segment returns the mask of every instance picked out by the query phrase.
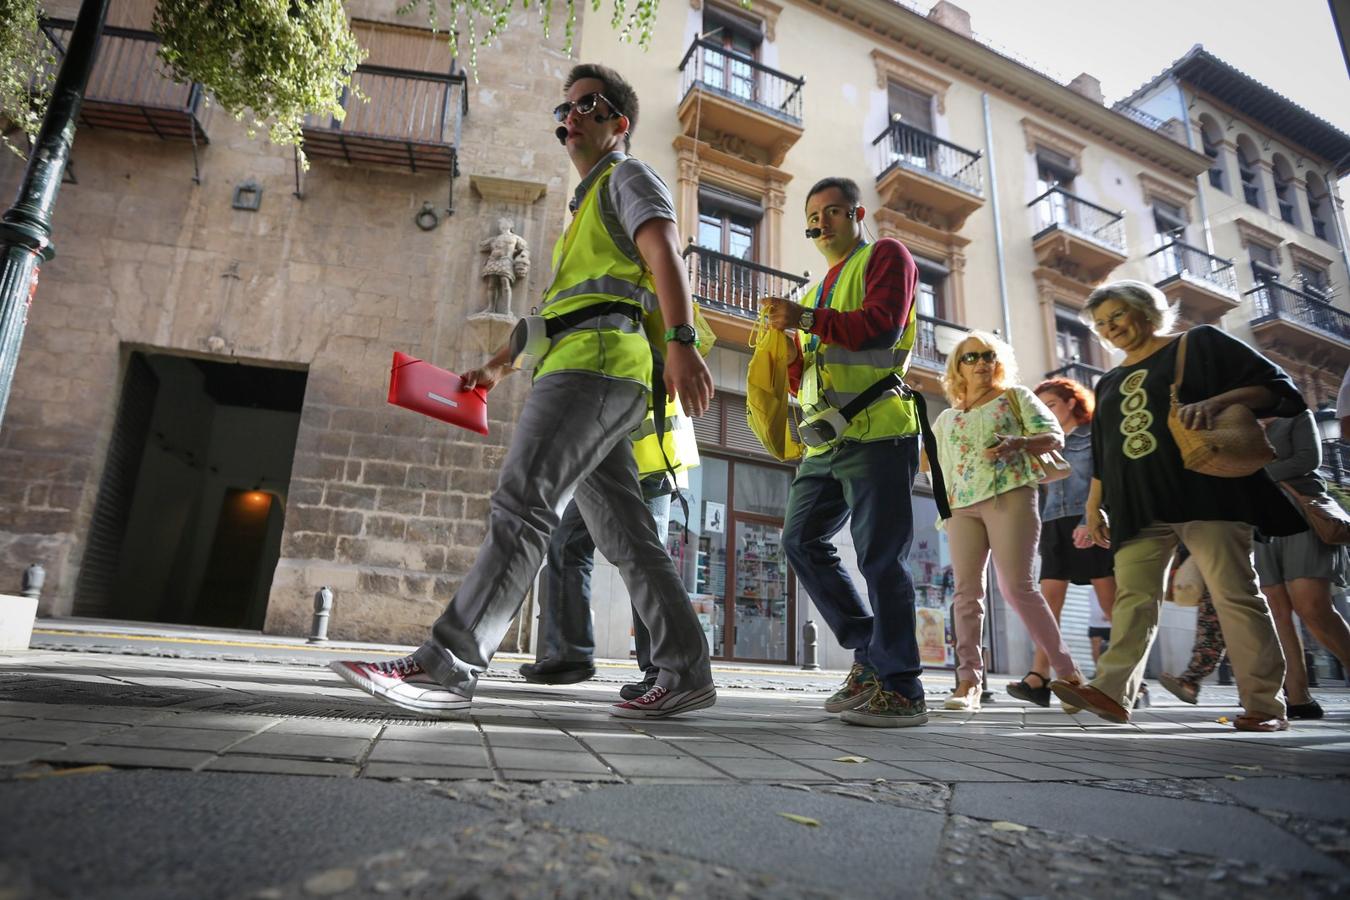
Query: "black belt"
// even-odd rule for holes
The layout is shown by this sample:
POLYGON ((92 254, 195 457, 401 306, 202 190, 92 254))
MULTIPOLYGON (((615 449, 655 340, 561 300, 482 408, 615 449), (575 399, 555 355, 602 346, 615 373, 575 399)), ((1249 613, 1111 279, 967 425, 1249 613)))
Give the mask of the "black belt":
POLYGON ((631 319, 635 325, 641 325, 645 315, 644 311, 630 303, 617 301, 605 301, 553 316, 546 316, 546 335, 551 338, 564 331, 576 327, 596 318, 613 314, 624 315, 631 319))

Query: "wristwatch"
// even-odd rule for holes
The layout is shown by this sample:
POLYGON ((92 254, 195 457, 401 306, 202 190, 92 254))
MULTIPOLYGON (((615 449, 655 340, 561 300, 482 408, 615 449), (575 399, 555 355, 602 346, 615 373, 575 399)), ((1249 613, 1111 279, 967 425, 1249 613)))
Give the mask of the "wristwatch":
POLYGON ((689 324, 683 324, 665 330, 664 338, 667 343, 672 341, 697 348, 701 343, 695 328, 689 324))
POLYGON ((813 309, 808 308, 800 316, 798 325, 800 330, 805 332, 809 332, 813 329, 815 318, 813 309))

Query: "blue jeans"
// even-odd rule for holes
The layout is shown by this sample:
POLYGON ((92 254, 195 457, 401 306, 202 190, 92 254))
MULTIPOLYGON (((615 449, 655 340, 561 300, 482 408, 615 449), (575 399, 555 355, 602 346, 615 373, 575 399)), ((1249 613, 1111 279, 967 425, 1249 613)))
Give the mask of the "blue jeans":
MULTIPOLYGON (((537 660, 550 659, 569 662, 593 662, 595 650, 591 607, 591 580, 596 546, 576 504, 572 502, 565 509, 548 547, 540 600, 541 638, 537 660)), ((649 490, 649 484, 664 486, 669 484, 663 476, 642 481, 644 500, 652 513, 660 535, 665 535, 671 500, 671 493, 649 490)), ((634 639, 637 662, 645 677, 655 677, 656 673, 650 658, 650 634, 638 615, 633 616, 634 639)))
POLYGON ((804 459, 791 486, 783 538, 784 548, 794 572, 840 645, 854 651, 855 661, 875 668, 885 688, 913 700, 923 700, 922 672, 915 630, 914 588, 907 561, 913 535, 912 488, 918 465, 919 441, 917 436, 862 443, 849 441, 826 453, 804 459), (831 539, 851 517, 850 528, 870 603, 864 603, 841 563, 831 539))

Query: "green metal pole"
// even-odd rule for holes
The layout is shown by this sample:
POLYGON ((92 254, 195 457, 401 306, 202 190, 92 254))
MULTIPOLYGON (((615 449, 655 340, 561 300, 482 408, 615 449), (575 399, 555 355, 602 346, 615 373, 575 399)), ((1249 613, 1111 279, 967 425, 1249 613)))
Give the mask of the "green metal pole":
POLYGON ((37 288, 39 265, 56 254, 50 240, 52 212, 70 153, 83 96, 93 64, 110 0, 84 0, 59 70, 48 109, 32 152, 14 205, 0 217, 0 425, 4 418, 30 305, 37 288))

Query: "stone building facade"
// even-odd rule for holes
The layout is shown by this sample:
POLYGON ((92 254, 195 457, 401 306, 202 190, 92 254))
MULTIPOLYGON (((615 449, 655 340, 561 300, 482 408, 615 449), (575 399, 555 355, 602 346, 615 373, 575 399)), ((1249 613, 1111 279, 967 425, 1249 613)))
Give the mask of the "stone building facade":
MULTIPOLYGON (((563 225, 568 160, 553 137, 550 113, 571 60, 561 51, 562 20, 545 40, 534 9, 516 16, 500 47, 481 54, 476 77, 447 79, 455 68, 444 40, 397 14, 394 0, 349 3, 359 39, 372 53, 355 78, 371 101, 352 105, 343 130, 326 121, 308 123, 310 170, 298 174, 295 156, 151 71, 150 2, 115 0, 54 220, 57 257, 43 266, 0 445, 0 580, 16 584, 23 567, 40 561, 49 572, 41 612, 220 624, 304 634, 316 589, 330 584, 339 599, 331 633, 338 638, 412 641, 444 605, 484 536, 488 498, 527 383, 510 378, 491 395, 489 437, 459 431, 385 403, 392 354, 396 349, 458 372, 476 365, 503 339, 509 320, 489 314, 479 246, 505 217, 528 242, 536 263, 513 293, 518 314, 547 284, 549 248, 563 225), (220 538, 224 520, 271 537, 271 550, 220 538), (247 608, 208 608, 229 592, 248 595, 247 608)), ((12 197, 23 163, 0 157, 0 187, 12 197)), ((49 5, 49 16, 73 18, 77 3, 49 5)))

